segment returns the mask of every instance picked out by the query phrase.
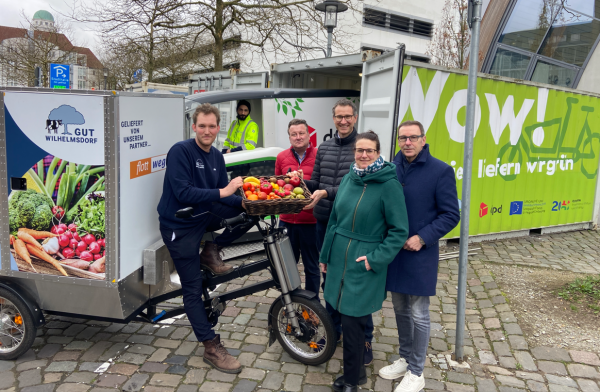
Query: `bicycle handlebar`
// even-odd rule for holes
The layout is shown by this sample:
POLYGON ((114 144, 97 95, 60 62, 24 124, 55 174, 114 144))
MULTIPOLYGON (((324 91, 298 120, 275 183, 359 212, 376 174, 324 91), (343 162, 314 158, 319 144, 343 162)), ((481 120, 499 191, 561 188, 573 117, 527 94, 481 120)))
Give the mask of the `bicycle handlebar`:
POLYGON ((246 213, 241 213, 241 214, 232 218, 222 220, 222 226, 225 227, 232 227, 239 224, 245 223, 248 221, 248 217, 246 213))

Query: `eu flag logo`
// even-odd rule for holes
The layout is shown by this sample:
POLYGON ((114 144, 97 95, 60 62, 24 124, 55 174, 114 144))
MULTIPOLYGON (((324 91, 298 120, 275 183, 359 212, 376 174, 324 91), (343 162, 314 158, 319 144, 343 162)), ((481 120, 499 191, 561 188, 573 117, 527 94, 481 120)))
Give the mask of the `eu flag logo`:
POLYGON ((509 215, 521 215, 523 210, 523 201, 512 201, 510 207, 510 211, 509 215))

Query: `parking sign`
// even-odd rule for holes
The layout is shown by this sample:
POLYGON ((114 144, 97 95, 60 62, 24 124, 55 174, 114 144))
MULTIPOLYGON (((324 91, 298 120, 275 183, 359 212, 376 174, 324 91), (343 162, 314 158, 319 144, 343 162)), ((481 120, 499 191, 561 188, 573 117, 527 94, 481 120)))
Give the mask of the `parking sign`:
POLYGON ((61 64, 50 64, 50 88, 68 89, 70 85, 70 66, 61 64))

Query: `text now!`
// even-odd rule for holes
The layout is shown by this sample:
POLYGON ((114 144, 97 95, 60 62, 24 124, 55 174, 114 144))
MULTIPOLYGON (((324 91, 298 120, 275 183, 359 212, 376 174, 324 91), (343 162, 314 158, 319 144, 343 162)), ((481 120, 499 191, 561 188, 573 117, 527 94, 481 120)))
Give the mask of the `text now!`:
POLYGON ((166 154, 162 155, 130 162, 130 179, 140 177, 152 173, 166 169, 166 154))

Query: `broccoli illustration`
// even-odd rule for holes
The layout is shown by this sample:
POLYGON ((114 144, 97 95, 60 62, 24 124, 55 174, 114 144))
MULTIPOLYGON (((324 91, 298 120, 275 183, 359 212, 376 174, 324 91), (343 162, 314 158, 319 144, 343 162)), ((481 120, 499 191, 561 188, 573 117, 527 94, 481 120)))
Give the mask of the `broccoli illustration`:
POLYGON ((46 196, 31 189, 24 191, 17 191, 11 198, 9 204, 9 223, 11 234, 24 227, 42 231, 48 230, 52 222, 52 214, 51 210, 53 203, 51 199, 46 196))

